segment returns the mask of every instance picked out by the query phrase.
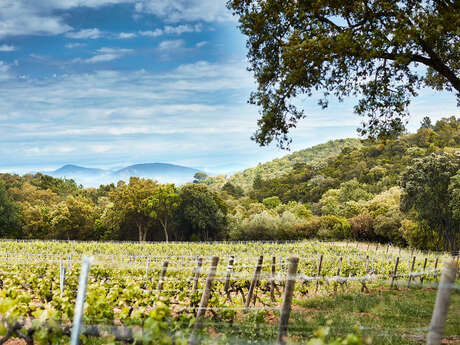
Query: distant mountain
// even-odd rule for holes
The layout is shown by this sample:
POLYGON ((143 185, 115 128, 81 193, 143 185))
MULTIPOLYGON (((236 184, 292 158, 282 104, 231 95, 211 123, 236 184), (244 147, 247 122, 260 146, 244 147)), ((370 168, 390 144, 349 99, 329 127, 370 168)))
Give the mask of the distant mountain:
POLYGON ((94 168, 88 168, 75 165, 71 165, 69 164, 64 166, 52 172, 50 172, 54 175, 65 176, 78 174, 79 175, 87 175, 91 176, 93 175, 111 173, 111 172, 106 170, 94 168))
POLYGON ((120 180, 128 181, 131 176, 154 179, 161 183, 172 183, 181 184, 192 181, 195 173, 201 171, 197 169, 172 164, 160 163, 146 163, 133 165, 114 171, 106 169, 90 168, 68 164, 56 170, 44 172, 48 175, 55 177, 72 179, 86 187, 96 187, 103 184, 115 183, 120 180))
POLYGON ((159 163, 148 163, 144 164, 140 164, 132 165, 119 170, 115 173, 121 176, 127 175, 128 176, 137 176, 141 177, 145 176, 149 176, 157 174, 169 176, 179 176, 188 175, 192 176, 200 170, 192 168, 175 165, 171 164, 159 163))

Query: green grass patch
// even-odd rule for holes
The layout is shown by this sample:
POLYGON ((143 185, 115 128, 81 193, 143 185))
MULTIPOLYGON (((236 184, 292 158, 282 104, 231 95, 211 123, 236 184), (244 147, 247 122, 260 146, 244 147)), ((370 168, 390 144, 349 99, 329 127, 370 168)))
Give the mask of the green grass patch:
MULTIPOLYGON (((361 334, 371 336, 374 344, 418 344, 423 343, 423 338, 427 333, 436 297, 436 289, 417 288, 393 290, 386 288, 378 288, 372 287, 370 294, 361 294, 357 289, 349 292, 309 297, 295 300, 295 306, 291 315, 290 326, 291 334, 304 337, 308 333, 320 327, 329 326, 333 335, 344 335, 349 332, 353 332, 356 327, 362 327, 361 334)), ((451 302, 447 320, 445 335, 457 339, 453 344, 460 344, 460 290, 454 290, 451 298, 451 302)))

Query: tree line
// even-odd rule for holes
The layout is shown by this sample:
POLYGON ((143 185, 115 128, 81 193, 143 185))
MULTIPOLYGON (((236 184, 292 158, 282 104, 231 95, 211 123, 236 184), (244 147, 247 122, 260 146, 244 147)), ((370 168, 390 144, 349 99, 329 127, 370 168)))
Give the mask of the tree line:
POLYGON ((273 164, 258 165, 255 176, 246 178, 243 185, 237 184, 238 179, 210 177, 202 173, 196 173, 194 182, 179 186, 158 183, 152 180, 133 177, 128 181, 94 188, 83 188, 72 180, 55 178, 41 174, 28 175, 0 174, 0 236, 12 238, 82 240, 137 240, 141 241, 196 240, 293 240, 315 237, 325 239, 349 239, 386 242, 426 249, 458 249, 460 236, 460 119, 453 117, 440 119, 434 125, 427 116, 416 133, 400 135, 392 139, 362 140, 359 145, 352 141, 343 141, 321 146, 326 152, 315 149, 321 159, 307 159, 303 162, 298 160, 299 154, 286 157, 296 157, 295 163, 285 157, 277 160, 276 165, 285 172, 281 175, 272 173, 273 164), (330 151, 336 149, 338 144, 341 148, 339 152, 331 155, 330 151), (252 179, 252 185, 247 185, 248 178, 252 179))

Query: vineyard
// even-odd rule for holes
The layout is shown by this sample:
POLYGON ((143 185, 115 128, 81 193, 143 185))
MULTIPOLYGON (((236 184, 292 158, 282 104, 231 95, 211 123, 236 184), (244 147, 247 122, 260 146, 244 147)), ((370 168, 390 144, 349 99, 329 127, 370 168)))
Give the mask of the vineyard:
MULTIPOLYGON (((77 327, 83 344, 133 343, 144 344, 245 344, 304 343, 315 334, 321 338, 325 332, 344 337, 353 330, 353 326, 344 326, 347 315, 343 315, 342 325, 323 315, 321 320, 309 320, 312 305, 352 298, 357 306, 368 298, 379 298, 394 291, 398 298, 407 297, 408 301, 417 294, 423 294, 428 300, 427 307, 432 309, 444 259, 451 255, 410 250, 384 245, 360 243, 306 241, 287 243, 257 242, 225 243, 144 243, 1 241, 0 246, 0 345, 21 339, 24 344, 67 344, 77 327), (313 325, 325 327, 315 331, 313 325)), ((354 331, 374 339, 373 343, 414 344, 428 331, 429 319, 427 324, 420 324, 395 336, 394 330, 358 325, 354 331)), ((459 284, 453 288, 453 299, 445 332, 455 340, 460 333, 459 284)))

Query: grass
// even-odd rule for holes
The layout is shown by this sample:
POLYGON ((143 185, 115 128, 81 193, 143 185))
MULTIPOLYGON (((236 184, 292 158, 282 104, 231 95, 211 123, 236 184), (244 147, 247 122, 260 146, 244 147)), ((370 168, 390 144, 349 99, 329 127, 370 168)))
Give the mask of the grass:
MULTIPOLYGON (((302 330, 302 338, 307 334, 320 327, 329 326, 332 335, 344 335, 352 331, 358 326, 362 327, 362 335, 372 337, 372 344, 419 344, 424 343, 424 337, 427 333, 431 318, 436 297, 436 290, 429 288, 399 288, 398 290, 380 287, 370 287, 371 292, 367 294, 361 294, 358 289, 349 292, 317 296, 294 300, 297 307, 293 309, 290 321, 291 334, 295 335, 297 330, 302 330)), ((452 294, 445 332, 444 334, 449 338, 449 344, 460 344, 460 290, 455 290, 452 294)))

